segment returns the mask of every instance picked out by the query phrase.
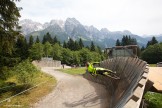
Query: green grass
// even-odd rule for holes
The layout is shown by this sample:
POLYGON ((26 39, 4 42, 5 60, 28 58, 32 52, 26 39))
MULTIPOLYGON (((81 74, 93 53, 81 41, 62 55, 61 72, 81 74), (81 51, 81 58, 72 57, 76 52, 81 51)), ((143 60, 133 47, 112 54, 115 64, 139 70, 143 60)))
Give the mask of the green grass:
POLYGON ((86 68, 84 67, 79 67, 81 68, 76 68, 62 69, 58 69, 59 71, 70 74, 75 75, 80 74, 84 74, 86 72, 86 68))
MULTIPOLYGON (((38 86, 35 88, 29 91, 17 96, 13 98, 11 98, 11 100, 7 102, 4 102, 0 104, 0 108, 14 107, 19 106, 22 108, 30 108, 31 106, 32 105, 42 98, 44 96, 51 92, 54 88, 56 84, 56 79, 53 77, 47 74, 41 72, 37 73, 37 75, 38 76, 33 79, 34 80, 34 84, 32 85, 40 84, 38 83, 44 82, 46 83, 43 83, 39 86, 38 86)), ((8 88, 8 90, 4 92, 1 92, 0 95, 0 101, 4 100, 4 99, 12 96, 16 94, 18 94, 14 92, 18 91, 18 93, 22 91, 19 91, 25 86, 19 86, 16 84, 18 86, 16 86, 12 88, 8 88)), ((5 82, 11 82, 15 83, 17 82, 15 78, 16 77, 12 77, 10 78, 5 82)))
POLYGON ((156 64, 149 64, 150 67, 156 67, 156 64))
POLYGON ((145 97, 146 101, 148 105, 148 108, 162 108, 162 94, 153 92, 147 92, 144 97, 145 97))

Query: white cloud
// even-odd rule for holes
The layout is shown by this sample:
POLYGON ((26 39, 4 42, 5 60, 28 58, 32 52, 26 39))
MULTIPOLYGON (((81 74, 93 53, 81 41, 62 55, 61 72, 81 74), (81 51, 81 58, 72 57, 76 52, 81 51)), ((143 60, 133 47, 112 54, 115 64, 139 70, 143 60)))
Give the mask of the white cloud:
POLYGON ((48 22, 52 19, 60 19, 64 20, 68 17, 74 17, 79 20, 82 24, 89 25, 93 25, 100 29, 103 28, 107 28, 110 30, 123 30, 127 29, 133 32, 133 33, 141 35, 146 34, 162 34, 162 29, 161 31, 162 25, 162 0, 40 0, 23 0, 17 5, 23 7, 23 10, 21 11, 22 19, 26 19, 26 18, 30 19, 44 23, 44 22, 48 22))

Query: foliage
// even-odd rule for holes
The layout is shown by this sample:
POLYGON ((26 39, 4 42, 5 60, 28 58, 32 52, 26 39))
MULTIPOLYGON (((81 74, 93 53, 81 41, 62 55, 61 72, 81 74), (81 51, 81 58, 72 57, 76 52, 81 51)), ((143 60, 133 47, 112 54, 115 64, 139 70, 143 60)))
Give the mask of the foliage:
POLYGON ((146 48, 147 47, 150 45, 153 45, 157 43, 158 43, 158 42, 154 36, 153 36, 151 41, 148 41, 146 48))
POLYGON ((32 45, 31 49, 29 49, 29 57, 34 60, 40 60, 42 57, 44 52, 43 51, 43 45, 40 43, 36 43, 32 45))
POLYGON ((32 35, 31 35, 29 39, 29 49, 34 43, 34 39, 32 35))
POLYGON ((75 40, 74 42, 72 38, 71 37, 67 43, 67 48, 69 48, 71 50, 75 50, 75 40))
MULTIPOLYGON (((1 108, 6 108, 6 106, 10 104, 11 105, 22 105, 23 108, 27 108, 31 107, 31 105, 37 102, 43 97, 50 93, 54 88, 56 84, 56 79, 50 75, 47 74, 42 72, 36 72, 36 77, 33 77, 32 80, 33 80, 32 83, 34 85, 40 84, 40 85, 26 92, 11 99, 9 103, 8 102, 8 101, 1 103, 1 108)), ((26 84, 22 84, 17 82, 16 77, 11 77, 7 79, 3 85, 1 85, 1 80, 0 83, 0 88, 8 86, 8 87, 2 90, 1 88, 0 92, 0 97, 1 95, 0 101, 1 101, 16 94, 22 92, 32 86, 30 86, 26 84)), ((16 73, 15 75, 17 75, 16 73)))
POLYGON ((130 45, 137 45, 137 42, 135 38, 131 38, 131 37, 126 35, 125 37, 124 35, 121 41, 118 39, 117 38, 116 45, 116 46, 120 46, 123 45, 121 46, 130 45))
POLYGON ((15 0, 0 0, 0 75, 4 72, 3 68, 7 66, 7 68, 11 66, 12 66, 19 61, 19 58, 13 57, 13 53, 15 49, 14 50, 15 42, 18 36, 20 36, 20 26, 18 24, 18 19, 20 16, 19 12, 20 8, 17 7, 14 1, 15 0))
POLYGON ((52 56, 50 55, 52 51, 52 45, 47 41, 46 43, 45 41, 44 48, 44 56, 47 57, 52 56))
POLYGON ((38 35, 35 42, 38 43, 40 42, 39 37, 38 39, 38 35))
POLYGON ((49 33, 48 31, 44 36, 42 42, 44 45, 47 41, 48 42, 51 44, 53 43, 53 40, 50 34, 49 33))
POLYGON ((72 54, 72 64, 79 65, 80 63, 80 57, 81 57, 79 53, 79 51, 73 51, 72 54))
POLYGON ((53 54, 53 59, 56 60, 62 60, 62 50, 63 48, 57 43, 53 45, 52 56, 53 54))
POLYGON ((53 39, 53 43, 51 44, 55 44, 60 42, 58 41, 56 35, 53 39))
POLYGON ((14 68, 12 73, 17 75, 17 76, 19 83, 24 84, 32 84, 33 79, 37 73, 38 72, 40 71, 32 64, 31 64, 29 60, 26 60, 20 63, 16 66, 14 68))
POLYGON ((162 108, 162 102, 161 104, 162 100, 162 94, 158 93, 151 92, 147 92, 144 97, 145 97, 146 101, 148 105, 148 107, 146 108, 162 108))
POLYGON ((20 26, 18 24, 18 19, 20 16, 19 12, 20 8, 18 8, 13 0, 0 0, 0 54, 12 54, 13 48, 15 41, 16 38, 19 34, 20 36, 20 30, 19 32, 20 26))
POLYGON ((120 46, 121 44, 119 39, 117 39, 116 44, 116 46, 120 46))
POLYGON ((80 50, 79 53, 81 57, 80 58, 81 65, 84 65, 87 61, 91 61, 92 59, 91 58, 90 51, 86 48, 84 48, 80 50))
POLYGON ((79 46, 80 48, 78 49, 82 49, 84 46, 84 45, 81 38, 79 40, 79 46))
POLYGON ((162 55, 161 57, 162 53, 162 44, 153 44, 155 45, 150 45, 142 52, 141 57, 142 59, 146 61, 150 64, 154 64, 158 62, 162 61, 162 55))
POLYGON ((64 48, 62 51, 62 60, 61 60, 63 64, 71 65, 72 61, 72 55, 73 57, 71 50, 67 49, 64 48))
MULTIPOLYGON (((50 44, 48 41, 45 43, 44 44, 38 43, 33 44, 31 48, 29 50, 30 58, 32 58, 34 60, 40 60, 43 56, 47 57, 48 56, 53 57, 54 60, 59 60, 64 64, 71 65, 75 64, 76 65, 83 65, 88 61, 100 61, 104 59, 104 56, 102 52, 100 47, 98 46, 92 46, 96 49, 94 51, 90 51, 89 49, 82 47, 84 46, 83 44, 81 49, 81 47, 77 41, 72 41, 74 40, 70 39, 69 40, 66 44, 65 40, 63 46, 64 47, 60 46, 59 41, 55 42, 55 44, 50 44), (43 46, 43 50, 42 52, 42 48, 43 46)), ((82 41, 81 38, 80 41, 82 41)))
POLYGON ((26 39, 22 36, 18 37, 18 38, 16 42, 15 49, 16 49, 15 52, 16 56, 21 58, 21 60, 23 60, 27 58, 28 56, 28 45, 26 39))
POLYGON ((90 48, 91 51, 95 51, 95 46, 92 40, 90 48))
POLYGON ((63 44, 63 48, 68 48, 67 44, 64 40, 63 44))

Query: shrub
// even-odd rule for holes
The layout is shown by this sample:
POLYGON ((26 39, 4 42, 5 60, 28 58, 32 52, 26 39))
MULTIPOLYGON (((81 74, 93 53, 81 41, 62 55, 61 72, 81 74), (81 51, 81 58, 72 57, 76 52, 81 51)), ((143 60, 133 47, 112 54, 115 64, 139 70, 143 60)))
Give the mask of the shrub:
POLYGON ((26 60, 20 63, 16 66, 14 68, 13 73, 17 75, 16 76, 18 80, 19 83, 24 84, 32 84, 33 79, 37 73, 38 72, 40 71, 32 64, 31 63, 29 60, 26 60))

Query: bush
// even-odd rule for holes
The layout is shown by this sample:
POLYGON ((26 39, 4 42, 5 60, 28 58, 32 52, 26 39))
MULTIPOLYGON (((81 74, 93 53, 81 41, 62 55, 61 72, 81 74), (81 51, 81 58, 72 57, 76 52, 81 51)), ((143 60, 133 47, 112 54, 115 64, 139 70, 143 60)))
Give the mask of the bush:
POLYGON ((15 73, 19 83, 24 84, 32 84, 33 79, 37 73, 38 72, 40 71, 32 64, 31 64, 29 60, 26 60, 20 63, 16 66, 14 67, 13 71, 14 75, 15 73))
POLYGON ((162 94, 158 93, 151 92, 147 92, 144 97, 145 97, 146 101, 148 105, 147 108, 162 108, 162 102, 161 104, 162 100, 162 94))
POLYGON ((150 64, 154 64, 158 62, 162 61, 162 55, 161 57, 162 53, 162 44, 153 44, 155 45, 151 45, 144 50, 141 55, 141 58, 146 61, 150 64))

